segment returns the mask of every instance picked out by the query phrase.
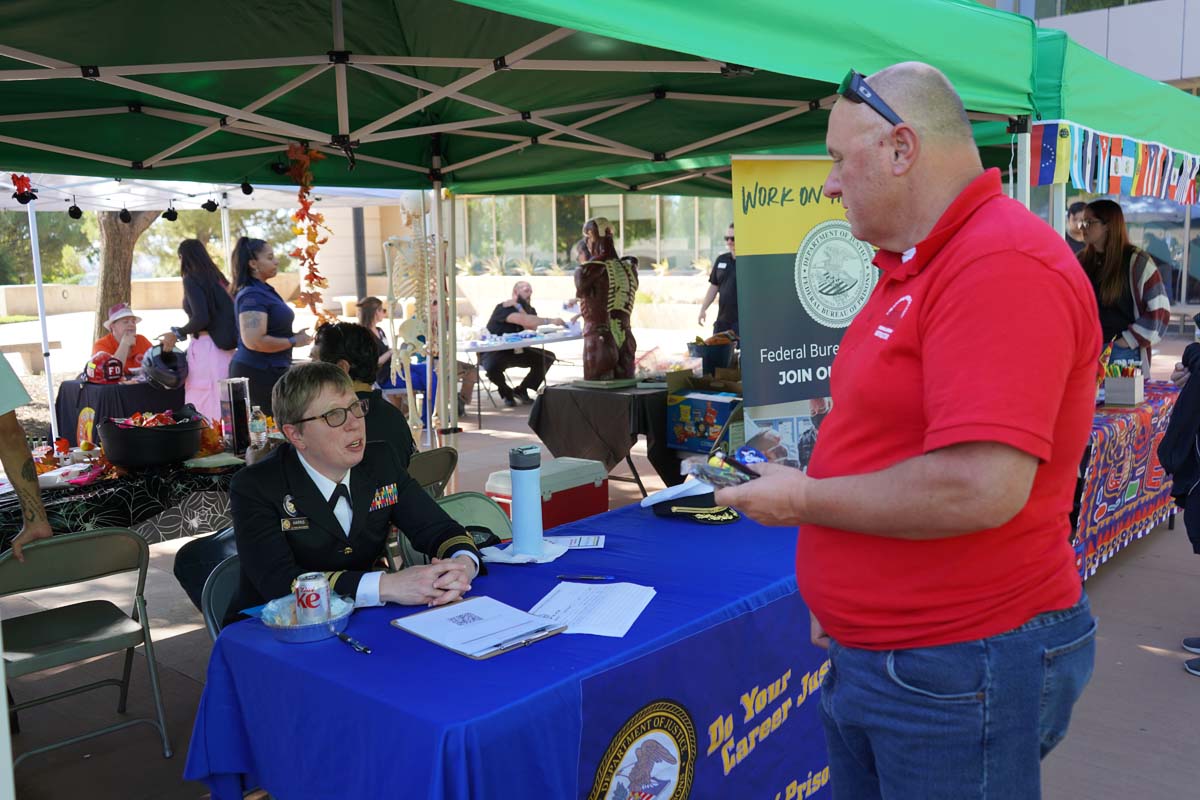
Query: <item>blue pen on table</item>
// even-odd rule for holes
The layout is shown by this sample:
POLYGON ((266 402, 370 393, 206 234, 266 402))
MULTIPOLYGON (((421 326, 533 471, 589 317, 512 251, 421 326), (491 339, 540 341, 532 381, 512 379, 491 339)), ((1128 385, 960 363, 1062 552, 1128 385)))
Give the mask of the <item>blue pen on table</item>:
POLYGON ((556 576, 559 581, 611 581, 617 579, 613 575, 596 575, 580 574, 578 575, 565 574, 556 576))

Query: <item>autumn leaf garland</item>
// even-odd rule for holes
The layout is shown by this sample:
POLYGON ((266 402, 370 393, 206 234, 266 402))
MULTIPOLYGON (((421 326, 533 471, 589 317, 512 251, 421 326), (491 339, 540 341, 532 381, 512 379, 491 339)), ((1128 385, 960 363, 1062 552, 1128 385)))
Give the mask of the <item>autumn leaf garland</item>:
POLYGON ((313 210, 315 200, 311 196, 313 181, 311 163, 326 158, 322 153, 310 150, 302 144, 291 143, 287 152, 290 163, 288 174, 299 186, 298 197, 299 208, 292 216, 294 233, 305 238, 305 243, 288 254, 299 261, 302 276, 303 289, 293 303, 298 308, 309 308, 317 318, 316 326, 337 321, 335 316, 325 311, 321 304, 322 298, 321 289, 328 289, 328 280, 319 272, 316 257, 332 232, 325 224, 323 214, 313 210))

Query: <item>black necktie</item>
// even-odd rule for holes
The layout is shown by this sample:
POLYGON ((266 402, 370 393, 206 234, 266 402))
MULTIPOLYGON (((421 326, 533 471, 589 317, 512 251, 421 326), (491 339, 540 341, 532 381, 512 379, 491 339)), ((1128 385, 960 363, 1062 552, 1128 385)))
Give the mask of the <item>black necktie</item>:
POLYGON ((348 504, 350 502, 350 498, 348 489, 344 484, 341 483, 337 484, 333 493, 328 500, 329 506, 332 511, 336 510, 336 507, 340 498, 345 498, 348 504))

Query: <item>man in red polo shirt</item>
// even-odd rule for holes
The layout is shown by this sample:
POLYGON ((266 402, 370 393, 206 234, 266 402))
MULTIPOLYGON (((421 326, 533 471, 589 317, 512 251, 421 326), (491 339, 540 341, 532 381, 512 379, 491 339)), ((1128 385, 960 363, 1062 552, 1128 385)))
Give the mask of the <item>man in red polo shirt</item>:
POLYGON ((877 246, 881 281, 842 339, 831 376, 832 410, 824 420, 807 473, 767 464, 760 479, 719 493, 718 499, 769 525, 798 524, 797 582, 812 615, 812 641, 829 646, 831 667, 821 695, 834 798, 1037 798, 1040 794, 1039 761, 1065 734, 1072 707, 1091 675, 1096 629, 1075 566, 1068 525, 1076 474, 1093 416, 1100 334, 1094 297, 1068 246, 1052 229, 1002 192, 998 171, 983 169, 960 98, 940 71, 908 62, 866 78, 852 71, 830 116, 826 144, 834 163, 824 193, 842 200, 855 237, 877 246))

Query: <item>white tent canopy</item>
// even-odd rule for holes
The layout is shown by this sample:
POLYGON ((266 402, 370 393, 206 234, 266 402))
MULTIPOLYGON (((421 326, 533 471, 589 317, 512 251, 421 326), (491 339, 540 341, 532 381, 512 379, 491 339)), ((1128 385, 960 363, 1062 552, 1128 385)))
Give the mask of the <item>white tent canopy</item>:
MULTIPOLYGON (((172 206, 178 210, 198 209, 210 199, 222 207, 233 209, 288 209, 297 207, 297 188, 293 185, 253 186, 252 194, 244 194, 240 184, 229 184, 72 176, 33 173, 29 175, 38 198, 36 202, 39 211, 66 211, 73 203, 85 211, 132 211, 162 209, 172 206)), ((400 190, 315 187, 312 194, 323 207, 361 207, 398 205, 407 193, 400 190)), ((0 193, 0 210, 25 210, 25 206, 18 203, 10 188, 0 193)), ((12 170, 2 169, 0 175, 7 177, 12 170)), ((415 190, 407 192, 411 198, 415 190)))

